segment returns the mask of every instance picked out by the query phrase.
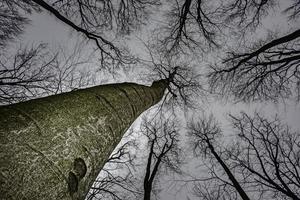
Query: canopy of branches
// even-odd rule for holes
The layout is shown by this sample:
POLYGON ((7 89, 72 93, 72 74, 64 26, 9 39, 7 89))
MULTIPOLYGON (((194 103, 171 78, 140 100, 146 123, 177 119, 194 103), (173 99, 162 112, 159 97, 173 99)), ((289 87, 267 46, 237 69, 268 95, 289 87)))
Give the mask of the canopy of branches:
MULTIPOLYGON (((299 110, 300 89, 300 0, 281 1, 277 0, 108 0, 0 0, 0 105, 10 104, 96 85, 103 82, 132 81, 139 81, 145 84, 157 80, 163 80, 167 85, 164 97, 143 122, 138 132, 146 145, 138 147, 136 138, 130 139, 112 154, 89 194, 88 198, 123 199, 140 199, 149 200, 159 196, 160 177, 171 172, 185 184, 193 183, 193 197, 207 200, 228 199, 300 199, 300 134, 283 123, 279 117, 264 116, 260 113, 250 114, 243 111, 240 116, 233 114, 229 115, 232 133, 226 132, 213 116, 206 117, 201 113, 220 99, 233 103, 276 103, 293 102, 299 110), (61 49, 50 48, 44 41, 31 44, 21 41, 24 34, 34 21, 33 14, 45 15, 71 30, 82 43, 78 43, 70 53, 61 49), (204 176, 199 172, 199 177, 190 176, 184 169, 183 154, 194 155, 192 159, 206 169, 204 176), (138 164, 131 150, 143 148, 142 164, 138 164), (89 57, 84 52, 87 48, 92 52, 89 57), (180 139, 184 132, 189 132, 182 141, 180 139), (178 127, 188 121, 186 128, 178 127), (140 171, 136 170, 136 166, 142 166, 140 171), (197 116, 193 121, 190 116, 197 116), (93 68, 89 64, 97 66, 93 68)), ((179 191, 183 188, 173 186, 179 191)))

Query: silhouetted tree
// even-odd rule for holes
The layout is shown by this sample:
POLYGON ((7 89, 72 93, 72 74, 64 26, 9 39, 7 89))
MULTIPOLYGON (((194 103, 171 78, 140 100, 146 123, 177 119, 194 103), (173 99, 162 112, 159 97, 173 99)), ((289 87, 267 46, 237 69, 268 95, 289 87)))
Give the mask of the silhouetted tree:
POLYGON ((212 116, 211 115, 208 119, 204 118, 199 120, 195 123, 190 123, 188 127, 189 129, 189 134, 193 142, 194 146, 194 151, 196 154, 208 155, 217 161, 217 162, 221 167, 224 171, 228 178, 228 180, 227 184, 235 188, 238 193, 243 200, 250 200, 250 199, 240 184, 228 165, 222 158, 220 153, 215 149, 216 138, 220 136, 221 131, 220 129, 214 120, 212 116))
POLYGON ((16 37, 23 32, 24 27, 28 24, 29 20, 25 17, 19 12, 19 9, 23 9, 26 12, 31 14, 32 10, 37 10, 37 7, 33 5, 33 3, 28 1, 24 1, 12 0, 1 0, 0 3, 0 14, 1 12, 0 19, 0 45, 1 51, 3 51, 9 41, 13 40, 16 37))
MULTIPOLYGON (((138 28, 146 22, 148 15, 151 11, 153 9, 160 4, 159 0, 127 0, 129 1, 119 0, 115 1, 109 0, 105 1, 89 0, 58 0, 54 1, 48 1, 51 6, 63 14, 66 18, 71 19, 75 22, 78 22, 79 26, 94 33, 103 33, 108 30, 116 29, 119 34, 130 34, 134 30, 138 28)), ((36 1, 36 3, 41 4, 39 0, 36 1)))
POLYGON ((144 194, 144 200, 151 200, 151 195, 155 190, 155 181, 159 180, 158 175, 162 173, 164 167, 165 169, 164 173, 168 173, 172 172, 181 173, 180 167, 181 161, 180 154, 180 150, 178 144, 179 141, 178 124, 174 119, 168 118, 170 119, 155 119, 151 122, 146 119, 142 122, 141 128, 141 132, 147 137, 148 141, 148 145, 149 151, 147 157, 146 167, 143 184, 144 194))
POLYGON ((140 193, 135 180, 139 177, 135 177, 135 165, 134 161, 137 157, 132 153, 133 149, 137 150, 137 145, 134 138, 129 140, 130 134, 125 137, 129 139, 123 144, 116 148, 102 169, 96 180, 91 188, 87 196, 87 199, 98 199, 117 200, 134 199, 141 194, 140 193))
POLYGON ((137 139, 133 138, 130 139, 126 137, 129 140, 122 145, 110 157, 100 174, 100 177, 96 180, 88 197, 88 199, 100 199, 102 198, 115 200, 124 199, 152 199, 151 196, 156 193, 156 185, 160 179, 160 175, 175 173, 180 174, 181 172, 180 166, 181 166, 182 159, 178 142, 179 142, 179 130, 178 122, 173 118, 164 119, 164 116, 156 116, 150 120, 144 116, 140 129, 135 132, 140 137, 147 140, 147 145, 143 151, 146 151, 146 154, 140 153, 141 160, 145 158, 145 162, 137 164, 136 155, 132 152, 141 152, 142 149, 136 145, 137 139), (141 170, 135 170, 137 165, 141 170))
POLYGON ((164 97, 162 105, 166 108, 173 111, 177 108, 182 108, 195 109, 198 102, 194 101, 200 96, 203 101, 206 99, 207 91, 201 86, 205 83, 201 80, 202 76, 194 70, 194 68, 190 66, 188 62, 181 61, 177 56, 169 54, 170 55, 161 54, 155 47, 145 44, 146 49, 147 48, 149 56, 149 60, 144 59, 140 62, 145 66, 146 66, 148 71, 145 76, 145 79, 151 81, 159 79, 168 79, 169 83, 166 94, 164 97))
POLYGON ((101 55, 100 60, 103 68, 111 69, 115 66, 118 66, 135 62, 134 58, 130 56, 128 50, 124 47, 119 47, 111 41, 114 38, 107 39, 105 32, 108 30, 111 36, 114 28, 118 33, 125 34, 129 34, 133 30, 143 24, 152 6, 156 6, 159 4, 158 0, 144 1, 145 0, 132 1, 134 0, 127 1, 119 0, 118 2, 90 0, 59 0, 49 3, 47 1, 39 0, 32 0, 44 10, 49 12, 66 25, 95 43, 101 55))
POLYGON ((261 25, 261 21, 264 17, 268 15, 270 9, 271 9, 278 3, 274 0, 231 0, 227 1, 223 1, 220 6, 218 12, 219 15, 223 15, 225 19, 225 22, 237 25, 243 32, 250 29, 254 29, 261 25))
POLYGON ((170 8, 166 11, 165 16, 168 21, 159 35, 164 35, 158 39, 166 49, 166 53, 172 53, 173 51, 182 53, 186 53, 185 47, 191 50, 196 47, 200 47, 204 48, 206 43, 209 46, 217 46, 215 39, 216 33, 219 28, 219 21, 214 17, 216 13, 216 8, 210 5, 207 1, 197 0, 177 0, 168 2, 170 8))
POLYGON ((221 131, 217 125, 212 121, 212 118, 199 120, 200 122, 190 125, 190 134, 194 142, 195 151, 206 158, 208 157, 210 163, 206 165, 209 169, 210 176, 200 177, 195 180, 196 184, 194 190, 197 196, 203 197, 205 199, 223 198, 230 199, 239 199, 236 195, 237 193, 244 199, 242 190, 251 198, 260 199, 299 199, 299 172, 300 168, 299 157, 300 148, 299 143, 300 139, 299 134, 291 131, 288 126, 282 124, 278 118, 270 121, 256 113, 252 118, 244 112, 240 117, 230 116, 233 125, 237 133, 237 140, 234 140, 226 146, 221 144, 221 140, 217 141, 217 136, 221 136, 221 131))
POLYGON ((147 17, 153 8, 159 5, 159 1, 155 0, 147 1, 143 0, 133 1, 134 0, 126 1, 121 0, 117 2, 90 0, 59 0, 55 1, 33 0, 11 0, 1 0, 1 13, 3 13, 0 17, 1 30, 0 35, 0 46, 2 46, 9 40, 21 33, 24 28, 24 26, 28 21, 27 17, 20 14, 24 11, 30 14, 33 10, 38 12, 47 11, 58 20, 75 31, 81 34, 88 39, 94 42, 99 51, 102 67, 112 70, 113 67, 125 64, 129 64, 136 61, 133 56, 131 56, 126 48, 113 43, 114 38, 106 35, 112 35, 113 31, 115 34, 129 34, 146 22, 147 17))
MULTIPOLYGON (((246 38, 245 34, 250 31, 255 31, 262 23, 262 19, 268 15, 269 13, 278 3, 274 0, 235 0, 221 1, 217 0, 213 1, 197 0, 176 0, 168 2, 169 9, 166 9, 164 16, 168 23, 164 24, 159 30, 160 31, 158 39, 162 45, 166 47, 165 51, 169 53, 173 52, 187 54, 187 50, 195 51, 198 48, 205 52, 214 47, 220 47, 220 44, 224 45, 224 35, 232 33, 232 32, 246 38)), ((297 1, 285 10, 290 13, 290 17, 294 16, 295 19, 299 10, 299 4, 297 1)))
MULTIPOLYGON (((108 158, 127 129, 142 112, 162 100, 160 109, 161 113, 168 109, 163 110, 161 106, 170 105, 174 114, 174 106, 195 108, 194 96, 203 96, 204 90, 199 80, 204 76, 199 76, 191 62, 176 62, 198 48, 204 52, 226 44, 225 37, 234 32, 240 32, 238 39, 247 39, 248 31, 254 31, 262 24, 262 20, 276 4, 276 0, 231 0, 227 1, 185 0, 164 1, 156 0, 104 0, 0 0, 0 50, 4 49, 9 42, 21 34, 25 26, 29 21, 26 15, 32 12, 47 12, 68 27, 94 42, 100 55, 101 66, 112 71, 119 66, 138 62, 130 54, 127 48, 119 43, 115 38, 126 35, 146 24, 148 17, 161 5, 165 23, 159 26, 160 35, 153 41, 156 53, 150 52, 150 61, 140 60, 139 64, 149 66, 151 73, 146 72, 146 77, 154 83, 150 86, 128 83, 104 85, 86 89, 76 89, 87 84, 80 74, 74 74, 72 65, 78 65, 77 61, 61 65, 58 54, 48 55, 45 45, 20 49, 15 54, 11 52, 0 54, 0 102, 11 103, 51 94, 56 94, 71 90, 71 92, 0 107, 0 185, 1 197, 8 199, 79 199, 84 197, 99 171, 103 169, 104 176, 97 180, 90 197, 124 199, 124 193, 117 192, 118 188, 138 195, 131 178, 131 172, 123 176, 111 172, 112 168, 103 168, 104 163, 126 165, 132 161, 126 150, 126 144, 108 158)), ((252 128, 249 134, 239 134, 240 143, 231 148, 225 148, 217 141, 222 132, 212 118, 189 124, 190 135, 193 139, 195 153, 208 162, 211 177, 202 179, 206 184, 198 184, 194 189, 202 199, 249 199, 249 195, 261 198, 286 198, 299 199, 299 141, 295 134, 276 135, 277 126, 262 123, 264 119, 258 116, 253 120, 246 115, 242 118, 231 117, 236 127, 242 132, 250 124, 252 128), (262 124, 257 125, 256 118, 262 124), (262 156, 258 150, 265 152, 262 156)), ((270 100, 277 101, 279 97, 286 98, 296 93, 300 100, 299 49, 299 29, 284 36, 269 38, 265 41, 245 45, 252 48, 245 49, 240 45, 237 50, 231 51, 224 57, 222 65, 212 66, 212 70, 208 77, 211 89, 227 96, 232 95, 238 100, 248 101, 257 100, 270 100)), ((149 150, 143 182, 144 199, 149 200, 155 189, 155 182, 161 170, 180 172, 179 166, 178 135, 177 122, 163 121, 144 122, 141 131, 147 137, 149 150)), ((298 18, 300 5, 297 0, 284 10, 290 20, 298 18)))
POLYGON ((77 65, 87 64, 89 58, 82 58, 77 48, 69 55, 63 56, 64 52, 53 53, 48 49, 46 44, 41 44, 28 48, 20 48, 14 53, 0 54, 0 104, 14 103, 31 99, 64 92, 90 85, 94 79, 88 72, 82 73, 77 69, 77 65))
POLYGON ((249 190, 258 193, 257 196, 261 199, 300 199, 300 136, 298 132, 294 132, 286 125, 281 123, 277 117, 271 120, 266 119, 257 113, 252 117, 243 112, 240 117, 230 116, 234 127, 238 133, 238 139, 235 145, 230 149, 227 152, 232 169, 238 176, 242 177, 241 182, 242 185, 249 190))
MULTIPOLYGON (((252 44, 248 44, 249 32, 255 32, 260 26, 263 20, 278 3, 273 0, 234 0, 224 1, 180 0, 170 3, 170 7, 165 14, 165 19, 169 19, 169 23, 163 25, 163 31, 159 28, 158 39, 161 45, 160 51, 169 54, 189 54, 189 50, 193 51, 198 48, 205 52, 215 46, 219 43, 225 46, 224 37, 231 35, 236 35, 233 40, 246 43, 245 47, 238 45, 237 49, 229 50, 226 56, 223 56, 222 62, 212 66, 208 76, 211 90, 226 96, 233 96, 238 100, 246 101, 261 100, 269 100, 276 101, 290 97, 295 95, 300 100, 299 77, 299 29, 280 37, 258 38, 258 41, 252 44)), ((296 19, 299 13, 299 2, 297 0, 284 10, 289 15, 289 19, 296 19)))
POLYGON ((249 52, 240 53, 232 51, 228 53, 228 57, 222 60, 225 65, 215 66, 212 67, 212 71, 209 75, 211 88, 215 91, 220 91, 225 95, 233 95, 238 100, 248 101, 253 100, 271 100, 276 101, 280 98, 286 98, 296 94, 299 100, 300 82, 300 73, 299 69, 300 53, 299 46, 300 30, 295 31, 282 37, 274 39, 268 42, 261 42, 257 45, 253 45, 249 52))

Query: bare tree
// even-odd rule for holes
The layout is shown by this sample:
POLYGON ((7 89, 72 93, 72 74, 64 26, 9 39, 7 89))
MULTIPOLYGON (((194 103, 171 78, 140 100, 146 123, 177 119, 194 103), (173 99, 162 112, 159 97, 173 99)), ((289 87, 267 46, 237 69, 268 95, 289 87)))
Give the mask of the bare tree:
MULTIPOLYGON (((163 36, 159 42, 164 48, 159 49, 158 56, 150 52, 151 61, 143 61, 149 68, 152 74, 147 74, 147 79, 156 80, 151 87, 128 83, 105 86, 101 95, 91 89, 75 93, 82 95, 79 104, 86 105, 90 113, 94 113, 92 119, 82 119, 82 127, 87 126, 93 121, 92 127, 87 127, 88 133, 96 126, 95 133, 101 131, 101 139, 110 131, 114 136, 104 140, 106 150, 100 149, 101 158, 96 159, 98 164, 96 170, 89 165, 89 171, 95 172, 102 167, 114 144, 109 143, 118 141, 124 131, 141 112, 162 99, 162 105, 169 105, 173 108, 178 105, 195 108, 194 97, 204 95, 205 91, 199 81, 201 77, 188 62, 177 62, 178 52, 187 53, 186 49, 213 47, 218 46, 218 36, 223 34, 222 28, 234 25, 244 33, 250 28, 254 31, 261 23, 262 19, 275 4, 275 0, 233 0, 227 1, 183 0, 175 0, 166 14, 167 23, 163 28, 163 36), (101 121, 93 122, 100 117, 105 118, 105 130, 100 127, 101 121), (94 112, 95 98, 100 105, 99 112, 94 112), (85 97, 89 98, 89 105, 87 105, 85 97)), ((226 149, 217 141, 222 132, 212 118, 189 124, 190 135, 194 140, 194 151, 209 161, 210 177, 198 181, 206 184, 197 184, 194 189, 200 198, 210 200, 222 198, 231 199, 249 199, 249 194, 262 199, 272 197, 279 199, 299 199, 299 140, 297 135, 276 125, 277 121, 268 124, 259 114, 253 119, 245 114, 242 118, 232 117, 235 127, 242 133, 238 135, 240 142, 236 146, 226 149), (282 135, 276 133, 283 131, 282 135)), ((5 47, 8 41, 12 40, 20 34, 29 20, 23 14, 33 11, 46 11, 69 27, 95 43, 100 53, 102 67, 111 68, 122 65, 135 63, 135 59, 130 55, 126 48, 117 44, 115 37, 127 35, 145 23, 152 9, 161 4, 159 0, 119 0, 115 2, 108 0, 0 0, 0 48, 5 47)), ((300 59, 299 41, 300 31, 296 30, 287 35, 258 42, 243 52, 231 51, 223 61, 224 65, 212 68, 209 78, 211 89, 227 95, 234 95, 236 99, 245 101, 256 100, 271 100, 276 101, 280 98, 287 98, 296 93, 299 101, 300 97, 300 75, 299 71, 300 59)), ((89 75, 75 72, 74 67, 85 62, 70 58, 63 64, 58 53, 49 54, 45 44, 29 48, 21 48, 13 55, 0 54, 0 103, 12 103, 47 95, 56 94, 89 85, 89 75)), ((149 200, 155 189, 158 173, 171 171, 179 172, 178 129, 177 122, 166 121, 144 121, 141 131, 147 138, 149 150, 143 182, 144 199, 149 200)), ((132 158, 128 150, 130 143, 126 143, 107 160, 108 164, 103 170, 104 176, 97 180, 89 198, 102 198, 116 200, 130 198, 126 192, 136 195, 140 194, 132 179, 132 158), (114 172, 124 165, 128 172, 120 175, 114 172)), ((82 184, 82 174, 77 171, 78 157, 68 159, 69 177, 65 177, 69 192, 72 197, 78 191, 78 183, 82 184)), ((40 118, 33 119, 30 113, 38 112, 28 109, 29 114, 21 113, 35 126, 33 131, 28 129, 20 130, 34 136, 27 141, 40 145, 36 135, 44 130, 40 125, 40 118)), ((16 123, 23 123, 23 117, 12 109, 4 107, 2 118, 3 122, 13 121, 9 128, 18 127, 16 123), (16 118, 20 121, 6 120, 16 118)), ((9 152, 7 157, 26 159, 23 153, 23 145, 17 145, 19 149, 17 154, 6 146, 4 152, 9 152)), ((293 19, 299 17, 299 1, 284 10, 293 19)), ((63 124, 55 131, 59 134, 67 134, 70 129, 63 124)), ((71 93, 63 104, 58 104, 68 108, 74 93, 71 93)), ((85 109, 74 107, 74 120, 85 109)), ((72 133, 77 136, 77 122, 72 121, 72 133)), ((11 178, 2 177, 3 182, 9 179, 7 188, 14 184, 11 178)), ((82 157, 87 158, 86 152, 88 147, 83 146, 82 157)), ((52 135, 53 124, 45 124, 52 135)), ((85 187, 81 186, 79 195, 84 195, 85 187)), ((52 116, 54 120, 48 120, 54 124, 59 119, 52 116)), ((57 145, 62 146, 65 142, 62 138, 57 145)), ((8 133, 6 127, 3 123, 3 133, 8 133)), ((38 153, 29 148, 33 156, 38 153)), ((46 140, 42 133, 40 142, 46 140)), ((72 155, 77 156, 76 146, 72 155)), ((47 99, 41 105, 48 106, 47 99)), ((11 133, 4 136, 10 140, 11 133)), ((90 148, 99 149, 98 144, 90 148)), ((37 149, 44 149, 43 144, 37 149)), ((36 195, 50 194, 45 192, 36 195)), ((58 113, 66 114, 57 109, 58 113)), ((54 152, 61 153, 56 148, 54 152)), ((28 103, 34 107, 35 103, 28 103)), ((41 116, 48 115, 41 112, 41 116)), ((16 144, 13 140, 12 146, 16 144)))
POLYGON ((217 200, 221 199, 232 200, 236 200, 240 199, 238 194, 237 193, 237 192, 232 190, 232 187, 228 187, 228 183, 223 183, 219 180, 214 180, 214 178, 209 178, 205 180, 201 180, 197 179, 193 180, 194 185, 193 190, 194 195, 201 199, 206 200, 217 200))
POLYGON ((209 176, 200 177, 194 180, 195 184, 195 190, 196 195, 205 199, 216 199, 220 198, 233 199, 240 199, 236 197, 237 192, 243 200, 244 198, 242 191, 250 197, 257 199, 290 199, 299 200, 299 180, 300 160, 299 156, 300 149, 299 142, 300 140, 299 133, 293 132, 277 118, 270 121, 256 113, 252 118, 244 112, 240 117, 230 115, 233 126, 237 132, 237 140, 234 140, 225 146, 218 141, 216 137, 220 137, 221 132, 218 126, 213 122, 211 117, 189 126, 194 145, 195 152, 209 159, 204 161, 209 170, 209 176), (222 169, 223 173, 219 170, 222 169))
POLYGON ((53 77, 52 66, 57 56, 46 56, 48 53, 45 45, 41 44, 36 47, 21 49, 18 50, 16 54, 11 57, 5 57, 3 54, 1 60, 0 76, 0 90, 1 92, 0 97, 2 103, 9 103, 21 101, 40 95, 50 93, 53 89, 51 81, 53 77))
POLYGON ((218 31, 220 23, 215 16, 216 12, 216 8, 206 1, 198 0, 175 0, 170 3, 170 8, 165 14, 166 19, 169 21, 163 28, 163 39, 159 39, 162 45, 166 47, 166 51, 168 54, 174 52, 186 53, 185 46, 190 50, 194 49, 195 47, 199 47, 203 50, 206 45, 211 46, 218 46, 215 40, 216 32, 218 31))
POLYGON ((44 10, 49 12, 66 25, 95 43, 101 55, 100 60, 103 68, 106 68, 112 70, 111 68, 120 66, 126 64, 131 64, 136 61, 133 56, 129 55, 129 51, 124 47, 118 46, 112 42, 113 38, 107 39, 104 33, 108 30, 110 31, 109 35, 111 35, 114 27, 120 34, 129 34, 134 29, 144 22, 152 6, 158 5, 158 0, 146 1, 142 0, 134 1, 125 1, 121 0, 115 3, 110 1, 84 0, 61 0, 51 1, 51 3, 41 0, 32 0, 44 10))
POLYGON ((91 75, 86 72, 81 74, 80 70, 76 70, 77 66, 82 64, 86 64, 87 60, 80 58, 80 52, 75 51, 69 55, 63 56, 63 52, 61 50, 59 56, 58 53, 53 53, 47 49, 47 44, 40 44, 29 48, 24 48, 20 47, 15 54, 11 55, 2 54, 0 57, 0 103, 3 104, 14 103, 30 99, 69 91, 78 88, 84 87, 91 84, 93 80, 91 75))
MULTIPOLYGON (((163 32, 158 40, 160 40, 162 46, 167 46, 167 53, 175 52, 187 53, 187 49, 194 51, 195 48, 200 48, 203 52, 214 47, 220 47, 219 43, 224 43, 223 37, 225 32, 233 32, 237 33, 243 37, 246 32, 250 30, 253 31, 260 25, 263 18, 268 15, 270 10, 275 7, 277 2, 274 0, 237 0, 221 1, 217 0, 213 1, 199 0, 176 0, 169 3, 170 8, 165 12, 165 17, 169 22, 162 26, 164 27, 163 32)), ((297 8, 298 4, 296 3, 287 8, 286 12, 297 8)), ((296 10, 293 15, 297 15, 296 10)))
POLYGON ((31 13, 34 11, 40 11, 39 7, 32 1, 30 0, 1 0, 1 4, 4 5, 8 6, 10 10, 18 11, 17 9, 19 8, 26 12, 31 13))
MULTIPOLYGON (((223 159, 220 152, 217 151, 215 147, 216 145, 216 137, 220 137, 221 131, 219 127, 216 123, 211 115, 208 119, 204 118, 199 120, 195 123, 190 123, 188 127, 189 129, 189 134, 193 142, 194 151, 196 155, 202 155, 206 156, 208 155, 212 158, 216 160, 216 161, 221 167, 225 173, 223 173, 227 176, 228 180, 221 179, 219 176, 216 176, 217 179, 222 181, 224 185, 223 187, 230 186, 234 188, 238 193, 242 200, 250 200, 249 196, 247 195, 245 191, 240 184, 236 176, 231 170, 227 163, 223 159)), ((215 171, 212 167, 211 172, 216 175, 215 171)), ((217 195, 225 197, 219 194, 217 195)))
POLYGON ((19 9, 22 9, 29 13, 33 10, 37 10, 37 7, 28 2, 26 3, 22 1, 10 0, 1 0, 0 3, 0 47, 2 51, 4 46, 5 47, 7 43, 23 32, 24 26, 30 21, 19 12, 19 9))
POLYGON ((145 200, 151 199, 152 193, 156 194, 156 188, 155 186, 159 180, 158 174, 169 173, 181 173, 180 165, 181 163, 180 150, 178 144, 178 122, 174 121, 174 119, 165 119, 161 116, 151 121, 148 119, 144 118, 142 124, 138 133, 146 136, 147 142, 147 151, 149 151, 146 155, 145 163, 143 162, 140 167, 144 169, 141 175, 135 168, 139 165, 136 156, 133 152, 141 151, 137 145, 137 138, 131 138, 117 149, 107 161, 99 176, 92 187, 87 199, 100 199, 102 198, 115 200, 132 199, 140 199, 143 195, 145 200), (141 191, 141 184, 143 185, 143 189, 141 191))
POLYGON ((300 134, 292 131, 287 125, 281 123, 277 117, 271 120, 266 119, 257 113, 252 117, 243 112, 240 117, 230 116, 233 124, 238 133, 238 139, 236 144, 227 152, 230 158, 230 162, 233 170, 242 177, 241 184, 249 190, 258 193, 257 196, 261 199, 291 199, 296 200, 300 199, 300 134))
POLYGON ((98 177, 91 188, 89 194, 87 195, 87 199, 99 199, 118 200, 133 199, 137 197, 140 193, 136 185, 135 170, 135 162, 136 156, 131 152, 138 147, 135 140, 129 140, 116 149, 112 154, 101 171, 98 177))
POLYGON ((180 150, 178 144, 178 122, 174 121, 169 118, 164 121, 161 121, 157 119, 151 122, 144 119, 144 120, 141 126, 141 131, 148 139, 148 146, 149 150, 147 158, 146 167, 143 184, 144 194, 144 200, 150 200, 153 192, 155 192, 155 182, 159 180, 158 175, 162 173, 171 173, 169 172, 181 173, 180 167, 181 159, 180 154, 180 150))
POLYGON ((269 10, 275 6, 277 2, 274 0, 228 0, 230 1, 222 2, 222 3, 218 12, 219 15, 224 15, 225 17, 225 22, 233 24, 237 24, 240 29, 244 31, 251 29, 253 30, 254 29, 261 25, 261 21, 269 12, 269 10))
POLYGON ((1 168, 8 173, 0 175, 1 195, 7 199, 31 198, 36 199, 83 199, 111 153, 121 139, 124 133, 141 113, 159 102, 163 97, 168 84, 167 80, 163 79, 154 82, 149 86, 132 83, 107 84, 46 97, 6 106, 0 106, 1 136, 4 140, 1 144, 1 168), (14 187, 15 183, 20 183, 18 187, 14 187))
POLYGON ((1 26, 0 39, 0 45, 3 46, 5 42, 16 36, 23 31, 24 27, 29 21, 27 17, 22 15, 23 12, 30 14, 33 10, 38 12, 47 11, 60 21, 73 30, 81 34, 86 38, 94 42, 100 53, 100 60, 103 68, 111 69, 110 68, 136 62, 135 58, 131 56, 126 46, 116 45, 115 38, 110 35, 120 35, 130 34, 132 31, 137 29, 147 21, 148 16, 151 12, 153 8, 159 5, 159 0, 155 0, 147 1, 143 0, 133 1, 134 0, 127 1, 119 0, 118 2, 90 0, 50 0, 46 1, 42 0, 11 0, 1 0, 0 21, 1 26))
POLYGON ((170 55, 165 55, 156 50, 156 47, 145 44, 148 51, 149 60, 141 60, 142 64, 147 67, 147 71, 144 78, 150 81, 160 79, 164 79, 168 81, 168 85, 166 95, 165 95, 161 105, 164 105, 164 107, 173 111, 177 108, 196 109, 196 103, 195 98, 201 96, 201 98, 204 102, 206 100, 207 92, 203 86, 202 77, 199 73, 196 72, 189 62, 181 61, 177 56, 169 54, 170 55))
POLYGON ((245 101, 254 100, 271 100, 276 101, 280 98, 287 98, 293 95, 296 95, 299 101, 300 81, 300 74, 299 70, 300 58, 300 45, 299 41, 300 33, 300 29, 293 32, 282 37, 277 38, 267 42, 259 42, 258 44, 251 47, 250 51, 242 53, 233 52, 229 52, 227 58, 223 59, 224 66, 212 66, 212 71, 209 75, 211 87, 213 91, 219 91, 226 95, 233 95, 236 99, 245 101))
POLYGON ((84 28, 92 32, 101 34, 108 30, 116 29, 118 33, 123 34, 130 34, 132 30, 138 28, 146 22, 147 18, 151 11, 154 7, 160 5, 159 0, 135 0, 137 1, 130 0, 126 1, 122 0, 114 1, 109 0, 105 1, 89 0, 58 0, 54 1, 50 1, 52 6, 64 15, 69 19, 73 19, 74 22, 78 22, 80 27, 84 28))

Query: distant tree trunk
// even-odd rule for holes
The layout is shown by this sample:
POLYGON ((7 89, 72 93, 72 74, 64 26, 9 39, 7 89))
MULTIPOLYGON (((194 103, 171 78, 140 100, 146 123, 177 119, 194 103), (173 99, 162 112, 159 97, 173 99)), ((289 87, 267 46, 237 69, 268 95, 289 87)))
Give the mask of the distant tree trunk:
POLYGON ((217 152, 216 153, 215 149, 209 140, 206 140, 207 145, 211 152, 218 162, 222 167, 227 175, 229 179, 232 183, 233 187, 236 189, 240 196, 243 200, 250 200, 250 199, 244 190, 241 186, 240 184, 232 173, 231 171, 221 158, 217 152))
POLYGON ((130 83, 113 84, 98 86, 33 100, 17 104, 0 107, 0 199, 48 199, 83 199, 107 159, 126 131, 137 117, 144 111, 161 100, 168 85, 167 79, 154 82, 151 87, 130 83))

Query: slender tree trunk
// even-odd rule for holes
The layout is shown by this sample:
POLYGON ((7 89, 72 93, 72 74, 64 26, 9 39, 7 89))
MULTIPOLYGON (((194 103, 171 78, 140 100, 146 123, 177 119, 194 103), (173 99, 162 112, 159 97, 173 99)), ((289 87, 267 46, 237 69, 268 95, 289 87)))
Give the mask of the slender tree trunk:
POLYGON ((234 175, 232 174, 230 170, 227 166, 219 156, 212 145, 208 139, 206 142, 208 146, 208 147, 211 151, 214 156, 217 160, 218 162, 222 167, 230 180, 242 199, 245 200, 250 200, 250 199, 239 183, 236 179, 234 175))
POLYGON ((147 188, 144 188, 144 199, 142 200, 151 200, 151 193, 152 189, 149 185, 147 188))
POLYGON ((168 83, 165 79, 155 82, 149 87, 132 83, 111 84, 84 89, 47 97, 7 106, 0 106, 0 199, 40 199, 64 199, 83 199, 111 153, 133 121, 144 111, 161 100, 168 83))
POLYGON ((144 179, 144 200, 150 200, 151 197, 152 183, 149 182, 149 181, 151 174, 151 168, 153 152, 154 145, 154 141, 153 139, 150 147, 150 150, 147 161, 146 171, 144 179))

